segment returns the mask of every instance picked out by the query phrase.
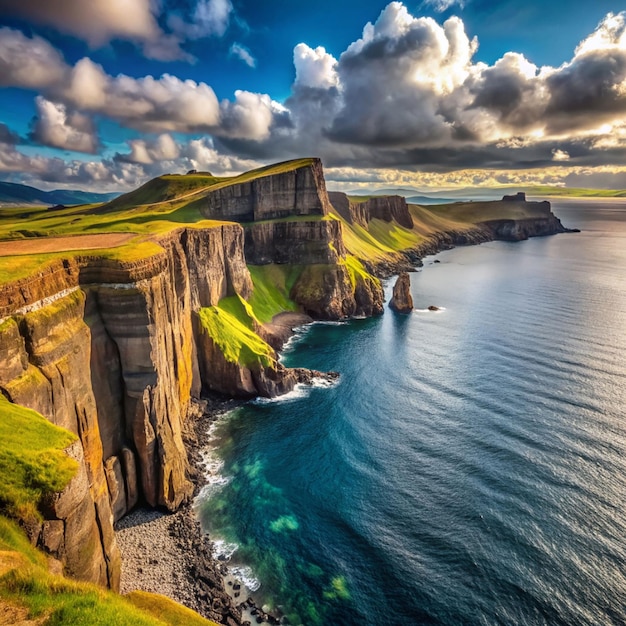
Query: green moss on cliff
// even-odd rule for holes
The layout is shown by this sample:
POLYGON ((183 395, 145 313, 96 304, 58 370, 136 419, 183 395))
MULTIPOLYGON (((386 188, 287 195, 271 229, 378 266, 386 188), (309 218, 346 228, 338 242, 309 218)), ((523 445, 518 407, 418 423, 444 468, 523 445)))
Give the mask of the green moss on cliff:
POLYGON ((64 453, 64 449, 76 440, 76 436, 50 423, 37 412, 12 403, 0 395, 0 498, 0 510, 9 516, 24 519, 39 518, 38 505, 44 496, 61 490, 65 487, 76 472, 77 464, 64 453))
POLYGON ((275 364, 274 352, 272 348, 252 330, 251 310, 242 299, 238 306, 231 297, 220 302, 219 306, 213 306, 200 309, 199 318, 204 329, 221 351, 227 361, 250 368, 260 365, 268 368, 275 364))
POLYGON ((124 597, 94 585, 72 581, 48 571, 46 557, 32 547, 23 533, 15 524, 0 515, 0 612, 5 619, 1 623, 36 623, 54 626, 68 625, 77 626, 176 626, 183 624, 190 626, 217 626, 207 619, 161 595, 136 592, 124 597))
POLYGON ((365 281, 366 282, 373 281, 379 285, 380 281, 369 273, 365 268, 359 259, 351 255, 347 255, 344 262, 348 272, 353 291, 354 292, 359 282, 365 281))
POLYGON ((249 271, 254 285, 254 290, 249 302, 258 320, 263 323, 271 322, 272 318, 281 312, 298 310, 298 306, 289 296, 293 285, 302 271, 302 266, 269 264, 261 266, 248 266, 249 271))

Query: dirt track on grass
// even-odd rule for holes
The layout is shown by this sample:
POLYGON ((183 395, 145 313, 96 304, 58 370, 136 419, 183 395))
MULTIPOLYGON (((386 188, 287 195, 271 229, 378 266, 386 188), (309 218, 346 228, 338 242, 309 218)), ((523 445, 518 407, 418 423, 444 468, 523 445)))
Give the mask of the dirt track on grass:
POLYGON ((0 242, 0 256, 23 255, 69 251, 116 247, 126 243, 137 235, 134 233, 109 233, 105 234, 76 235, 72 236, 36 238, 0 242))

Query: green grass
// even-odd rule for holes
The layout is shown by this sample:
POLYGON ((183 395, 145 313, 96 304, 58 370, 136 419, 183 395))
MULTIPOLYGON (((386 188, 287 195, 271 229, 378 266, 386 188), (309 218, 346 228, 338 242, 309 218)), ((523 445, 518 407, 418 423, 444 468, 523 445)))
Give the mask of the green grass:
POLYGON ((360 260, 356 257, 351 255, 347 255, 344 262, 348 272, 353 291, 355 290, 358 283, 362 281, 374 281, 379 284, 379 280, 367 272, 360 260))
POLYGON ((213 622, 202 617, 197 613, 177 603, 166 597, 157 594, 140 591, 134 591, 127 595, 126 599, 135 606, 155 617, 166 622, 168 624, 190 626, 218 626, 213 622))
POLYGON ((0 284, 6 283, 30 276, 45 269, 60 259, 70 260, 77 257, 94 257, 105 258, 122 262, 133 262, 148 258, 164 252, 163 248, 153 241, 142 241, 134 243, 132 239, 130 243, 114 248, 107 248, 35 254, 0 256, 0 284))
POLYGON ((121 196, 101 206, 101 212, 107 212, 131 209, 138 206, 169 202, 175 200, 181 196, 192 193, 198 193, 207 189, 223 179, 206 174, 171 175, 172 174, 158 177, 149 181, 137 189, 121 196))
POLYGON ((301 158, 273 164, 249 171, 237 176, 222 179, 211 187, 211 191, 213 191, 236 184, 240 184, 271 175, 286 173, 313 164, 314 158, 301 158))
POLYGON ((260 322, 265 323, 271 322, 272 318, 281 312, 298 310, 297 304, 289 297, 292 287, 302 271, 302 266, 269 264, 261 266, 248 266, 249 271, 254 285, 254 292, 248 301, 255 315, 260 322))
POLYGON ((332 214, 333 219, 337 219, 342 222, 343 237, 345 246, 349 253, 364 261, 376 262, 382 260, 392 254, 404 250, 413 248, 425 239, 417 230, 408 229, 398 225, 395 221, 387 222, 377 219, 371 220, 367 229, 358 224, 351 224, 339 216, 332 214))
POLYGON ((38 413, 10 402, 0 395, 0 511, 12 517, 23 519, 39 518, 38 506, 45 495, 60 491, 65 487, 76 472, 77 464, 64 453, 64 449, 76 440, 76 436, 65 430, 53 425, 38 413))
POLYGON ((217 626, 214 622, 205 619, 196 613, 160 595, 141 592, 134 592, 125 597, 91 584, 73 581, 47 571, 47 558, 31 546, 23 532, 14 522, 0 515, 0 603, 9 611, 7 605, 21 608, 23 617, 29 620, 37 619, 46 626, 146 626, 217 626))
POLYGON ((245 301, 238 296, 223 299, 218 305, 200 309, 199 316, 203 328, 219 348, 227 361, 249 368, 253 368, 258 366, 271 367, 275 366, 275 358, 273 349, 252 330, 254 319, 252 309, 245 301))
POLYGON ((490 202, 462 202, 445 205, 432 205, 428 210, 433 214, 448 219, 474 224, 494 220, 510 219, 515 220, 546 217, 547 213, 545 206, 539 203, 492 201, 490 202))

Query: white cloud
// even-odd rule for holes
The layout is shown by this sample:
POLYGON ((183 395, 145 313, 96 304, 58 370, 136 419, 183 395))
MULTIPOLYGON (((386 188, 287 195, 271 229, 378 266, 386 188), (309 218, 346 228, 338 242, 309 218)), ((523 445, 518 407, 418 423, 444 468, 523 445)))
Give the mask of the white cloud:
POLYGON ((35 35, 31 40, 19 31, 0 27, 0 86, 17 86, 29 89, 45 90, 53 87, 64 79, 67 67, 61 54, 46 41, 35 35))
POLYGON ((94 123, 92 119, 85 115, 74 111, 68 111, 65 105, 49 101, 39 95, 35 100, 36 104, 37 115, 33 122, 30 138, 40 144, 62 149, 95 154, 99 148, 99 143, 94 123))
MULTIPOLYGON (((622 128, 626 113, 626 13, 607 16, 561 67, 538 67, 521 54, 509 51, 492 65, 475 61, 478 40, 467 33, 463 21, 453 16, 440 25, 435 19, 413 16, 403 3, 391 2, 374 22, 366 24, 361 35, 337 59, 323 48, 300 43, 293 50, 295 78, 290 97, 281 106, 267 94, 238 90, 232 99, 219 102, 211 86, 170 75, 155 77, 111 76, 87 57, 70 66, 50 44, 39 37, 29 38, 8 28, 0 29, 0 85, 34 89, 55 106, 64 106, 65 121, 59 127, 79 127, 71 116, 75 113, 113 119, 121 125, 155 135, 130 142, 129 153, 118 158, 146 173, 199 161, 191 155, 192 146, 172 139, 171 133, 210 134, 210 143, 194 144, 194 149, 206 159, 232 158, 232 153, 255 162, 283 159, 313 153, 323 157, 328 166, 420 169, 439 172, 485 166, 494 171, 533 167, 599 166, 624 161, 625 136, 609 130, 622 128)), ((197 20, 205 31, 220 32, 232 17, 232 5, 223 2, 211 13, 205 0, 197 20)))
POLYGON ((238 58, 247 65, 252 68, 256 67, 256 59, 252 55, 248 49, 239 43, 235 42, 230 46, 229 54, 238 58))
POLYGON ((323 89, 328 89, 337 85, 338 81, 336 70, 337 60, 321 46, 313 49, 304 43, 298 43, 294 49, 293 58, 296 74, 295 84, 299 86, 323 89))
POLYGON ((189 133, 196 132, 209 132, 213 134, 257 141, 268 137, 275 116, 286 114, 285 108, 265 94, 253 94, 244 90, 235 91, 235 101, 224 100, 220 105, 212 88, 206 83, 180 79, 167 73, 158 78, 150 76, 135 78, 121 74, 114 77, 107 74, 101 66, 86 58, 81 59, 72 67, 46 42, 39 38, 29 39, 16 31, 5 28, 0 31, 0 85, 38 89, 45 98, 64 105, 69 109, 100 115, 114 120, 127 127, 152 133, 173 132, 189 133), (43 70, 33 60, 43 62, 43 70))

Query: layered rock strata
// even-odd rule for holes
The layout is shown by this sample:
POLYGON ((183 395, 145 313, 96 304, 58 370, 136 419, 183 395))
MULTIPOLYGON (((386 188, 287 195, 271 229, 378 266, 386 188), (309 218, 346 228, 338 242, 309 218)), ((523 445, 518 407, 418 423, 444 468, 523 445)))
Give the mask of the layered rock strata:
POLYGON ((327 215, 330 209, 330 205, 326 191, 322 165, 320 159, 308 159, 306 164, 283 172, 266 175, 261 174, 251 180, 219 187, 209 192, 200 207, 201 212, 208 218, 242 222, 248 222, 308 215, 327 215))
POLYGON ((226 295, 250 296, 252 284, 243 253, 243 230, 235 224, 203 230, 181 229, 159 240, 164 252, 139 262, 125 263, 94 257, 77 257, 54 264, 37 276, 0 287, 0 313, 6 321, 0 341, 0 391, 12 401, 36 410, 51 421, 77 434, 82 444, 77 458, 82 469, 59 498, 45 508, 43 526, 32 533, 39 545, 61 560, 70 574, 116 588, 119 577, 119 556, 113 532, 113 522, 141 501, 175 511, 190 495, 193 488, 187 476, 187 457, 181 434, 191 398, 200 394, 201 384, 198 350, 203 345, 194 332, 193 313, 201 307, 215 305, 226 295))
POLYGON ((410 290, 410 278, 408 272, 403 272, 399 274, 393 288, 393 294, 389 304, 390 308, 400 313, 409 313, 414 309, 412 296, 410 290))
POLYGON ((413 221, 405 198, 398 196, 374 196, 362 201, 353 201, 345 194, 341 192, 329 192, 329 198, 333 207, 340 215, 350 223, 357 224, 366 228, 372 219, 378 219, 388 222, 395 221, 401 226, 409 229, 413 228, 413 221))

